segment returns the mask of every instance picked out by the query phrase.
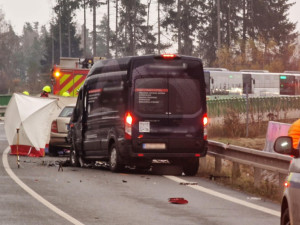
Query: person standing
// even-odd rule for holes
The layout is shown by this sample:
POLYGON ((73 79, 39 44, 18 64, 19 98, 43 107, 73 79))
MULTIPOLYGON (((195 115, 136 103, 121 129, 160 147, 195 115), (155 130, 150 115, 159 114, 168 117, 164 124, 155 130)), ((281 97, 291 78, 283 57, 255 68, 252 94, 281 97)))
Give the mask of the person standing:
POLYGON ((292 137, 293 144, 293 148, 296 149, 300 148, 299 147, 300 133, 300 119, 299 119, 294 122, 293 122, 288 131, 288 136, 292 137))
POLYGON ((65 97, 70 97, 70 95, 68 91, 65 92, 61 95, 65 97))
POLYGON ((43 90, 43 91, 40 96, 41 97, 48 97, 49 95, 50 92, 51 94, 51 87, 49 86, 44 86, 42 90, 43 90))

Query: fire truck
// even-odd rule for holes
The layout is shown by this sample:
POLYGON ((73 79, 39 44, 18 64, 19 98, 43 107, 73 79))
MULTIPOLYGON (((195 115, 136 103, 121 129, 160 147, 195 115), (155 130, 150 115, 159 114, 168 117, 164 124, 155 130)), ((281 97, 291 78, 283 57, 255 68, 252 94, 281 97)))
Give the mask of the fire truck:
POLYGON ((60 59, 60 65, 54 65, 52 69, 52 78, 51 76, 53 94, 57 95, 61 95, 65 92, 68 91, 71 96, 77 97, 79 88, 82 86, 90 69, 95 61, 106 59, 103 57, 98 57, 82 59, 78 58, 62 57, 60 59))

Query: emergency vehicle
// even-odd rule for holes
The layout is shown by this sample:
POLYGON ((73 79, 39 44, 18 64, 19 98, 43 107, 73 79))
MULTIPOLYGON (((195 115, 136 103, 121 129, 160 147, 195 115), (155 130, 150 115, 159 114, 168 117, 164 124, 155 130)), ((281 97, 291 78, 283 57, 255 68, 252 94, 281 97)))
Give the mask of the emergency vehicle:
POLYGON ((62 57, 60 59, 60 65, 54 65, 52 69, 51 79, 52 81, 52 86, 53 94, 58 95, 63 95, 64 92, 69 92, 70 96, 77 97, 79 88, 82 86, 90 69, 95 61, 101 60, 106 58, 102 57, 98 57, 82 59, 78 58, 62 57))

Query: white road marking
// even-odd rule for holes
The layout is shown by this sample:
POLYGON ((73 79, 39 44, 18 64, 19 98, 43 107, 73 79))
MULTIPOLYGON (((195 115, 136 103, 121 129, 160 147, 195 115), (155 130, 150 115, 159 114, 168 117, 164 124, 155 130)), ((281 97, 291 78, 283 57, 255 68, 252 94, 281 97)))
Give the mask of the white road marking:
MULTIPOLYGON (((207 194, 220 198, 230 201, 234 203, 242 205, 246 207, 261 211, 262 212, 270 214, 274 216, 280 217, 280 212, 275 210, 274 210, 264 207, 238 199, 215 191, 202 187, 198 185, 186 185, 189 187, 207 194)), ((178 183, 187 183, 189 182, 185 180, 174 176, 163 176, 169 179, 178 183)))
POLYGON ((22 188, 29 194, 41 203, 47 207, 51 210, 67 220, 75 225, 84 225, 84 224, 74 218, 58 208, 54 205, 45 199, 33 190, 19 179, 11 169, 9 166, 8 159, 7 154, 8 156, 9 147, 4 150, 2 157, 3 164, 6 171, 11 178, 22 188))

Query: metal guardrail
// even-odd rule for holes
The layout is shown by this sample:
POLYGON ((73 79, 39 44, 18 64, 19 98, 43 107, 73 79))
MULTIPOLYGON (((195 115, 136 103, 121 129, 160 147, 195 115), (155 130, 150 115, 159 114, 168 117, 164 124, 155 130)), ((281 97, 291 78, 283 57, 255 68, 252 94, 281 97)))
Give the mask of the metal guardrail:
POLYGON ((0 94, 0 106, 4 106, 8 105, 8 103, 10 100, 12 96, 12 94, 0 94))
POLYGON ((4 116, 7 106, 0 106, 0 116, 4 116))
MULTIPOLYGON (((252 114, 259 114, 264 113, 269 114, 269 112, 289 111, 298 110, 300 106, 300 96, 277 96, 275 97, 253 97, 249 98, 249 109, 252 114)), ((210 118, 217 117, 221 117, 227 114, 228 109, 232 110, 236 113, 242 114, 247 112, 247 100, 244 98, 227 98, 225 99, 213 99, 207 101, 208 114, 210 118)))
POLYGON ((225 159, 233 162, 232 173, 233 180, 239 173, 239 164, 242 164, 254 167, 254 185, 258 187, 260 184, 262 176, 262 171, 266 170, 271 171, 278 174, 279 180, 279 187, 282 192, 283 188, 283 184, 289 170, 290 162, 292 159, 292 157, 286 155, 282 155, 275 153, 265 152, 257 150, 236 146, 213 141, 208 141, 208 155, 209 155, 215 158, 215 172, 220 173, 222 169, 222 163, 221 159, 225 159))

